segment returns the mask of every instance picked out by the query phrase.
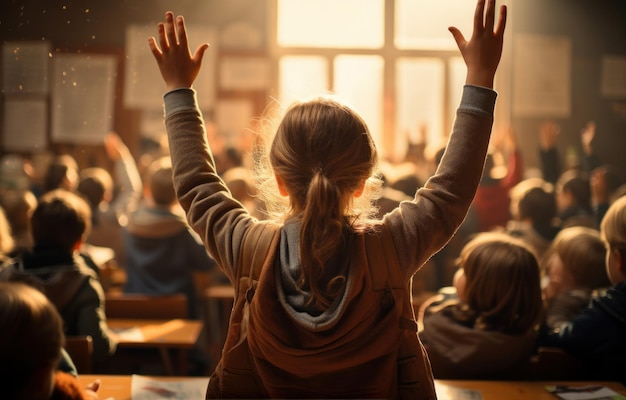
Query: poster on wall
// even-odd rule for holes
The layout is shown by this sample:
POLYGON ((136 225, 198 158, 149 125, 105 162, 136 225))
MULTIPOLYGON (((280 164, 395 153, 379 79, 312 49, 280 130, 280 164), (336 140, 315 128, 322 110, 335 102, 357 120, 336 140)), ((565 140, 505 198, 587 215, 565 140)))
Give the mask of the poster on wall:
MULTIPOLYGON (((124 105, 129 108, 149 110, 162 110, 162 98, 166 88, 148 44, 148 39, 156 34, 156 27, 152 25, 132 25, 127 28, 126 35, 126 54, 124 92, 124 105)), ((209 27, 188 25, 187 30, 190 41, 189 46, 192 52, 203 42, 211 43, 209 49, 205 52, 200 72, 194 84, 198 97, 199 104, 202 110, 211 109, 214 103, 215 91, 215 65, 217 42, 216 30, 209 27)))
POLYGON ((225 90, 264 90, 269 88, 270 84, 271 71, 269 60, 263 57, 227 57, 222 60, 220 64, 220 87, 225 90))
POLYGON ((3 148, 10 152, 31 152, 45 149, 47 145, 47 138, 46 138, 48 118, 48 104, 45 98, 38 99, 24 98, 9 98, 4 101, 2 139, 3 148))
POLYGON ((50 43, 45 41, 16 41, 4 43, 2 47, 2 89, 5 94, 15 94, 19 93, 32 94, 48 94, 49 90, 48 73, 48 64, 50 56, 50 43))
POLYGON ((114 99, 117 62, 115 56, 87 54, 59 54, 54 57, 52 76, 53 82, 51 108, 52 126, 51 135, 53 142, 81 144, 102 144, 106 134, 111 131, 113 124, 114 99))
POLYGON ((571 64, 572 42, 568 37, 539 35, 535 34, 517 34, 514 39, 513 64, 513 112, 516 117, 544 117, 565 118, 570 116, 571 112, 571 64))
POLYGON ((626 56, 610 55, 605 55, 602 59, 601 95, 605 97, 610 98, 626 98, 626 56))
POLYGON ((216 106, 215 113, 216 130, 219 137, 223 139, 225 147, 248 148, 252 135, 250 131, 253 117, 253 103, 244 99, 228 99, 220 101, 216 106))

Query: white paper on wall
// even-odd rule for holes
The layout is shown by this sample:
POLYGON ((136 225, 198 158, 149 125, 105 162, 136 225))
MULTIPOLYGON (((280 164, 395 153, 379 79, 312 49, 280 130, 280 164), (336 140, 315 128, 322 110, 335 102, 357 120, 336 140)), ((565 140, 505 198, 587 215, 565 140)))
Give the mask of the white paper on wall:
POLYGON ((51 136, 53 141, 57 142, 83 144, 101 144, 106 134, 112 129, 116 75, 116 60, 115 56, 87 54, 58 54, 54 58, 52 75, 53 79, 52 102, 52 127, 51 136))
POLYGON ((3 136, 2 141, 4 147, 7 151, 26 152, 41 150, 45 149, 47 145, 48 107, 47 99, 44 97, 40 99, 23 98, 9 98, 5 99, 4 104, 3 136))
POLYGON ((571 114, 571 58, 572 46, 571 39, 567 37, 530 34, 517 34, 514 39, 513 62, 513 113, 519 117, 556 117, 565 118, 571 114))

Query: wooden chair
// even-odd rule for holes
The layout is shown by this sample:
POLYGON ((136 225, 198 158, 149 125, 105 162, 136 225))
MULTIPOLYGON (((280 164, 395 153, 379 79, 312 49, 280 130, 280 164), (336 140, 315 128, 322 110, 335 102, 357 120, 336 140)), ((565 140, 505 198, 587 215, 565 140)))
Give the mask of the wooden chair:
MULTIPOLYGON (((105 312, 108 319, 157 319, 161 320, 172 319, 185 319, 189 318, 188 300, 185 294, 179 294, 156 296, 151 296, 140 294, 130 294, 115 292, 105 293, 105 312)), ((160 357, 166 372, 169 375, 173 375, 174 371, 173 364, 168 349, 164 348, 159 348, 160 357)), ((146 357, 145 352, 137 351, 137 354, 133 353, 136 358, 146 357)), ((182 364, 186 353, 180 350, 179 355, 182 364)), ((118 347, 118 353, 122 352, 118 347)))
POLYGON ((539 347, 538 351, 520 371, 515 378, 519 380, 536 380, 547 381, 570 380, 578 380, 582 379, 582 361, 560 348, 548 347, 539 347))
POLYGON ((203 294, 205 306, 205 315, 204 317, 208 327, 209 347, 209 352, 213 363, 211 370, 216 366, 221 357, 221 351, 227 335, 230 316, 233 305, 235 293, 235 288, 231 285, 214 285, 205 289, 203 294))
POLYGON ((87 335, 88 336, 66 336, 64 348, 71 358, 79 374, 92 374, 93 362, 92 358, 93 350, 93 342, 92 337, 87 335))
POLYGON ((188 302, 187 298, 184 294, 180 294, 157 296, 151 296, 139 294, 106 293, 105 298, 105 311, 107 318, 148 319, 184 319, 188 318, 188 302))

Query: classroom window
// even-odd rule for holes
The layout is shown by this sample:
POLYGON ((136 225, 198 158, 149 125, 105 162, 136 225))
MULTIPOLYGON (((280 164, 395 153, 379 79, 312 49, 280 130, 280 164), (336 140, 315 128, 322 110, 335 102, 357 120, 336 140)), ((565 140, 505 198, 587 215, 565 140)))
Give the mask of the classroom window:
POLYGON ((359 55, 355 56, 349 55, 340 55, 335 58, 334 67, 334 82, 333 86, 334 92, 339 98, 363 115, 367 117, 367 123, 377 147, 382 146, 382 132, 383 128, 382 111, 383 87, 383 58, 378 56, 359 55))
POLYGON ((443 50, 457 51, 457 47, 447 28, 452 25, 457 27, 463 32, 471 32, 472 26, 472 16, 476 5, 474 1, 460 0, 439 0, 435 2, 430 0, 395 0, 395 18, 394 41, 398 49, 443 50))
POLYGON ((332 94, 347 102, 363 116, 371 130, 381 156, 392 161, 402 161, 409 143, 421 141, 420 129, 425 126, 429 148, 444 145, 450 131, 460 99, 465 78, 465 65, 447 27, 454 25, 467 35, 471 34, 475 2, 467 0, 439 0, 435 2, 423 0, 275 0, 275 30, 276 44, 273 49, 278 65, 278 97, 284 105, 296 99, 332 94))
POLYGON ((381 48, 384 42, 384 0, 378 0, 278 0, 277 15, 277 41, 279 46, 302 47, 368 48, 381 48))

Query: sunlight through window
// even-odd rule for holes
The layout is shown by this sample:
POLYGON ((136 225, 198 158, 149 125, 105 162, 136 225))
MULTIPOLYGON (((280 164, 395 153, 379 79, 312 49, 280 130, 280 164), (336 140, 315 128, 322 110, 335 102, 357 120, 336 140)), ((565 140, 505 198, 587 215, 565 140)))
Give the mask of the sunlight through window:
POLYGON ((377 147, 381 147, 383 123, 382 121, 383 75, 384 60, 378 56, 360 56, 342 55, 335 59, 334 91, 338 98, 356 110, 365 120, 371 132, 377 147))
POLYGON ((421 143, 420 130, 423 126, 427 133, 427 142, 429 146, 439 147, 444 128, 442 124, 444 103, 442 89, 444 82, 444 65, 443 60, 422 58, 400 58, 396 65, 397 69, 396 92, 397 104, 395 154, 404 154, 409 143, 421 143))
POLYGON ((378 0, 278 0, 277 5, 278 16, 277 41, 279 46, 292 47, 321 47, 344 48, 381 48, 384 42, 384 0, 378 0))
POLYGON ((454 25, 466 34, 471 34, 472 19, 467 17, 474 14, 476 3, 470 0, 437 0, 436 2, 424 0, 395 0, 395 45, 401 49, 457 50, 456 44, 447 28, 454 25))
POLYGON ((285 56, 280 59, 279 64, 279 82, 280 102, 285 107, 295 100, 300 100, 320 95, 327 94, 329 90, 328 83, 327 62, 323 57, 313 56, 285 56))

